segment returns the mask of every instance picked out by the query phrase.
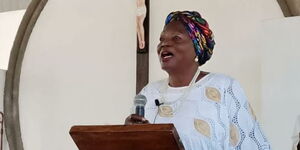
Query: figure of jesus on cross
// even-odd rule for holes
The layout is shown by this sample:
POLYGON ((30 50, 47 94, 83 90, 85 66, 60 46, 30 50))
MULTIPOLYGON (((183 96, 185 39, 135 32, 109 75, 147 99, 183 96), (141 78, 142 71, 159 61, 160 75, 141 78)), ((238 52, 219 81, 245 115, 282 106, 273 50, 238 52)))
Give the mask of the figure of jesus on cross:
POLYGON ((136 75, 136 93, 140 93, 138 92, 148 83, 149 65, 149 52, 148 54, 149 48, 149 0, 136 0, 136 4, 137 8, 136 11, 136 15, 137 45, 137 54, 136 75))

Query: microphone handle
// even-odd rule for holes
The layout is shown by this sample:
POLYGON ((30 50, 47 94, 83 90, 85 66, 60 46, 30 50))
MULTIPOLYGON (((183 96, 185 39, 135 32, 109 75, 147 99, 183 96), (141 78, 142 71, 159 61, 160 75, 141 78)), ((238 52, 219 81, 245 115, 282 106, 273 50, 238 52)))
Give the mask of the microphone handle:
POLYGON ((144 106, 137 105, 135 110, 136 114, 142 117, 144 117, 145 111, 144 106))

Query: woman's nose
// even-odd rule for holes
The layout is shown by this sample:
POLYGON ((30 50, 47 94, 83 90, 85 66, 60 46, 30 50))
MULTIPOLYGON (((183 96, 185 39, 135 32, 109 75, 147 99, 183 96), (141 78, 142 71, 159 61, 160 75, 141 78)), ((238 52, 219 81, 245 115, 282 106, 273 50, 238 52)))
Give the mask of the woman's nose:
POLYGON ((157 51, 159 54, 161 50, 165 48, 169 47, 173 44, 172 43, 171 39, 167 36, 161 36, 160 38, 160 42, 157 47, 157 51))
POLYGON ((161 41, 161 47, 167 47, 171 45, 171 41, 167 39, 165 39, 161 41))

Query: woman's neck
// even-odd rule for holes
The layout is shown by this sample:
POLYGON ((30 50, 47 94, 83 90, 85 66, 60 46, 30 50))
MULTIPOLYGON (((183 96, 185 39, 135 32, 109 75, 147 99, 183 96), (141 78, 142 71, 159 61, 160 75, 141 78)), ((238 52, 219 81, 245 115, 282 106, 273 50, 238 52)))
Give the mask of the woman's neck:
MULTIPOLYGON (((186 69, 184 71, 168 73, 169 75, 169 85, 173 87, 177 87, 188 86, 190 83, 196 72, 198 68, 199 67, 192 67, 194 68, 186 69)), ((199 79, 199 75, 197 79, 198 81, 199 79)))

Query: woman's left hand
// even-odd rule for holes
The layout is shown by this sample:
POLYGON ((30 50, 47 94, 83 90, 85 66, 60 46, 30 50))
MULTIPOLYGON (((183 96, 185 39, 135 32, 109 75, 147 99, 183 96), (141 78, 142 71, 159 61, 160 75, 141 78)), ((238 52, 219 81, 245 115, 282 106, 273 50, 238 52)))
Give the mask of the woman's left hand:
POLYGON ((145 118, 141 116, 134 114, 132 114, 126 118, 125 121, 125 125, 138 124, 149 124, 149 121, 145 118))

